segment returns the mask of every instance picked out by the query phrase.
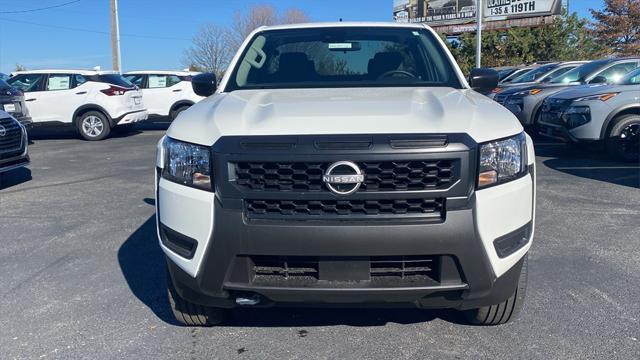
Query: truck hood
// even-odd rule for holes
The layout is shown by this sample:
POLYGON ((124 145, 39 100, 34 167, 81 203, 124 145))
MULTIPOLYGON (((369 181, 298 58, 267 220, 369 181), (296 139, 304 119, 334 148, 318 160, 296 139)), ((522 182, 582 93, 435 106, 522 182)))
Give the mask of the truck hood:
POLYGON ((180 114, 167 131, 167 135, 175 139, 211 146, 222 136, 239 135, 249 136, 258 135, 354 134, 429 133, 467 133, 477 142, 483 142, 513 135, 523 131, 520 123, 508 110, 486 97, 470 89, 436 88, 333 88, 323 89, 242 90, 213 95, 180 114))

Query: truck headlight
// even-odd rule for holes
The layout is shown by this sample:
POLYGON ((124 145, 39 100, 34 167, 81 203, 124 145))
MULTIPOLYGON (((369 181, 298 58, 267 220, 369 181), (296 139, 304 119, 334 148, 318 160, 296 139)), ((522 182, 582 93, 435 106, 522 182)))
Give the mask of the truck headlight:
POLYGON ((184 185, 204 190, 213 191, 212 182, 211 159, 211 152, 209 147, 183 142, 166 137, 163 143, 165 157, 164 162, 164 167, 161 173, 164 179, 184 185))
POLYGON ((508 138, 489 142, 480 145, 479 172, 477 186, 478 189, 514 180, 527 172, 526 161, 526 137, 524 133, 508 138))

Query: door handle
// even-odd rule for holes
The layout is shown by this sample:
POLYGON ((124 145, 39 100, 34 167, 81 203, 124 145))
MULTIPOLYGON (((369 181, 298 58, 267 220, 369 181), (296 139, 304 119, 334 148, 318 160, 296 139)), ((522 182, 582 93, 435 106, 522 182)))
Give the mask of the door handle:
POLYGON ((77 92, 76 95, 83 95, 88 93, 85 91, 80 91, 82 92, 77 92))
POLYGON ((173 92, 180 92, 183 90, 181 89, 175 89, 177 90, 173 90, 173 92))
POLYGON ((31 102, 37 100, 36 98, 32 98, 30 99, 26 99, 25 102, 31 102))

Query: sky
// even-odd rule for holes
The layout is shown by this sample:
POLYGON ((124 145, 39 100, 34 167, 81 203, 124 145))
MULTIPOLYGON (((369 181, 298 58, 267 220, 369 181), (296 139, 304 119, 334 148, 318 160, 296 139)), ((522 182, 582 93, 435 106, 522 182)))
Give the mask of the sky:
MULTIPOLYGON (((122 61, 123 70, 180 69, 184 67, 182 61, 184 50, 190 46, 191 40, 201 26, 208 23, 229 25, 236 12, 242 12, 254 5, 271 4, 279 11, 292 7, 300 8, 314 21, 336 21, 341 18, 345 21, 392 21, 393 0, 137 0, 119 0, 122 61)), ((100 66, 104 69, 111 69, 111 58, 109 0, 80 0, 68 5, 41 11, 19 12, 33 9, 59 5, 72 0, 0 0, 0 72, 12 72, 18 63, 30 69, 47 68, 90 68, 100 66)), ((581 17, 590 17, 588 8, 601 8, 604 0, 570 0, 570 11, 576 11, 581 17)))

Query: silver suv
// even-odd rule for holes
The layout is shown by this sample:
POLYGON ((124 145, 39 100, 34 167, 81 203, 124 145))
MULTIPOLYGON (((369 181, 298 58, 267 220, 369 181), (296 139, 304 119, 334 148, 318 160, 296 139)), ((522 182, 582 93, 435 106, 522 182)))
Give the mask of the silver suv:
POLYGON ((546 99, 543 104, 539 123, 541 134, 550 137, 566 139, 576 142, 604 140, 608 151, 613 155, 624 160, 638 161, 640 149, 639 137, 640 129, 640 67, 622 79, 618 85, 588 85, 561 92, 546 99))

